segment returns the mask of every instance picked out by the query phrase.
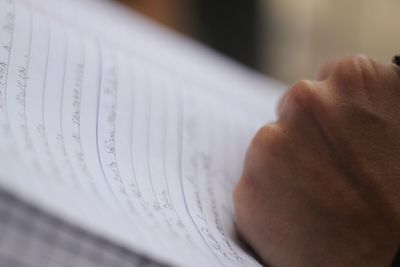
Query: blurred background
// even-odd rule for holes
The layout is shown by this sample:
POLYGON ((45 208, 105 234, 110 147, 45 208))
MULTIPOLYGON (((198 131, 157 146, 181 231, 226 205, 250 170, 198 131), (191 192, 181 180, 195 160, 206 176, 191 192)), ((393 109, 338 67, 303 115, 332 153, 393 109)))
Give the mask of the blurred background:
POLYGON ((396 0, 329 0, 303 0, 297 1, 279 0, 124 0, 118 0, 124 4, 180 32, 195 38, 232 58, 275 78, 291 83, 303 78, 312 79, 319 65, 328 59, 339 55, 355 53, 363 53, 383 62, 388 62, 394 54, 400 52, 400 28, 399 19, 400 1, 396 0))

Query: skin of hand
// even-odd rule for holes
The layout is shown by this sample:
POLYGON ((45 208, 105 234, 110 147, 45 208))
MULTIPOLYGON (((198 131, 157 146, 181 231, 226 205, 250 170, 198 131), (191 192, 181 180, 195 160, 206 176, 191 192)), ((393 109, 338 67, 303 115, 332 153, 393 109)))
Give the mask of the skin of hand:
POLYGON ((234 200, 237 218, 237 228, 241 236, 268 266, 280 267, 371 266, 390 266, 400 245, 400 67, 393 64, 383 65, 362 55, 343 57, 322 67, 317 81, 299 81, 287 92, 279 104, 277 122, 262 127, 254 138, 248 150, 241 179, 234 192, 234 200))

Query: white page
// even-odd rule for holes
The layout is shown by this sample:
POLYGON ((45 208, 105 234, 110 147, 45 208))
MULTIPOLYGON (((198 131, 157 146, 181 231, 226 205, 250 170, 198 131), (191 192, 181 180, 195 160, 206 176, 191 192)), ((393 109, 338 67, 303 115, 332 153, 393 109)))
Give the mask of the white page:
POLYGON ((0 146, 2 153, 0 153, 0 159, 3 164, 3 166, 0 172, 3 174, 7 174, 12 171, 14 165, 13 161, 16 157, 14 146, 14 141, 10 131, 9 119, 6 101, 6 91, 8 80, 8 75, 10 67, 10 59, 13 34, 13 30, 15 27, 14 16, 15 18, 13 1, 3 0, 1 2, 2 9, 0 11, 0 88, 0 134, 2 142, 0 142, 0 146), (8 152, 7 156, 5 152, 8 152))
POLYGON ((13 2, 11 1, 1 0, 2 8, 0 12, 1 33, 0 44, 0 116, 1 128, 2 139, 10 139, 9 133, 9 129, 8 118, 6 107, 6 92, 8 73, 10 57, 10 47, 12 46, 13 30, 15 26, 14 23, 14 15, 13 2))
MULTIPOLYGON (((12 44, 10 47, 9 61, 5 97, 6 95, 5 104, 7 108, 6 112, 8 120, 7 122, 10 129, 10 138, 13 143, 13 147, 9 146, 3 153, 10 153, 20 156, 12 160, 15 162, 13 167, 18 169, 13 172, 18 174, 22 162, 18 162, 20 158, 25 161, 26 167, 24 170, 32 175, 31 179, 41 173, 41 169, 28 131, 26 112, 26 94, 29 77, 29 71, 32 40, 32 22, 33 20, 31 12, 28 6, 17 3, 12 3, 13 7, 15 20, 12 35, 12 44), (18 12, 14 11, 18 9, 18 12)), ((31 181, 31 189, 35 194, 39 193, 41 197, 48 192, 51 194, 48 183, 36 183, 31 181)), ((38 69, 38 72, 44 72, 44 69, 38 69)), ((25 185, 24 181, 18 181, 25 185)))
POLYGON ((10 165, 11 170, 2 170, 1 183, 38 206, 92 233, 106 238, 135 252, 172 265, 185 266, 258 266, 259 264, 240 247, 235 238, 233 209, 231 195, 234 185, 239 178, 246 146, 257 129, 265 122, 273 119, 273 106, 280 94, 277 83, 270 82, 176 35, 159 28, 143 19, 104 2, 80 1, 44 1, 0 0, 2 21, 5 26, 10 25, 10 10, 15 9, 15 26, 0 35, 0 42, 8 47, 0 54, 0 80, 4 92, 5 106, 0 108, 4 128, 11 127, 9 143, 15 144, 13 161, 19 164, 10 165), (1 75, 6 70, 8 79, 1 75))

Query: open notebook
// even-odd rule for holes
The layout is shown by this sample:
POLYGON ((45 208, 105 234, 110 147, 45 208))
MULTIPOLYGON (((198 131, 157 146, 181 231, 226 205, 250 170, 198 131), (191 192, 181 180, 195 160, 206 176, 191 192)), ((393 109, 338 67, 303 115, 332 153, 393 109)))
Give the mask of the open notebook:
POLYGON ((281 92, 281 85, 248 70, 191 41, 186 39, 108 1, 80 0, 0 0, 0 266, 24 267, 161 266, 260 266, 258 262, 241 247, 235 235, 232 196, 233 188, 240 176, 245 151, 252 136, 262 124, 274 119, 274 105, 281 92))

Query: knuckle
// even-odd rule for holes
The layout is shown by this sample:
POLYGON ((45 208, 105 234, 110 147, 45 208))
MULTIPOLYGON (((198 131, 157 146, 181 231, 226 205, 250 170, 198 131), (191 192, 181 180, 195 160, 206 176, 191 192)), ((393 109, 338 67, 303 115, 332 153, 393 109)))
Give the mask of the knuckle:
POLYGON ((282 150, 283 141, 283 137, 284 133, 280 128, 278 124, 271 124, 263 127, 258 131, 254 138, 250 148, 249 155, 247 165, 254 169, 258 169, 257 162, 262 162, 265 164, 269 163, 267 159, 271 156, 276 155, 282 150))
POLYGON ((376 76, 375 66, 373 62, 367 56, 363 55, 354 55, 343 58, 339 61, 335 69, 334 74, 334 80, 342 86, 338 87, 347 90, 345 91, 357 90, 364 87, 370 83, 376 76))
POLYGON ((268 143, 269 143, 271 138, 273 139, 277 136, 279 135, 275 124, 268 124, 270 125, 266 125, 259 129, 256 134, 253 141, 253 146, 260 147, 262 147, 268 143))
POLYGON ((306 80, 302 80, 293 85, 293 86, 289 92, 287 93, 284 105, 282 108, 283 113, 288 110, 292 110, 295 112, 300 112, 309 110, 314 102, 316 92, 313 88, 312 82, 306 80))

